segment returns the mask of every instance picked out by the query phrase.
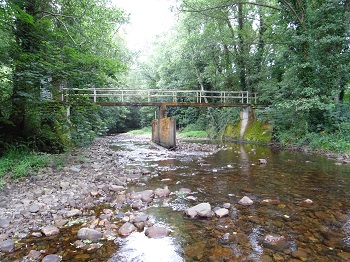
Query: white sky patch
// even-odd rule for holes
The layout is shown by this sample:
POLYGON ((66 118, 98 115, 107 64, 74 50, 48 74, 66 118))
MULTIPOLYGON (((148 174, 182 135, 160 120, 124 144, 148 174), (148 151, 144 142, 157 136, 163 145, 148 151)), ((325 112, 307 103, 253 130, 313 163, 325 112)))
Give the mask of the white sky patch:
POLYGON ((125 10, 126 12, 130 14, 130 24, 124 26, 122 30, 124 31, 126 40, 130 49, 134 51, 138 51, 147 48, 150 43, 154 40, 156 36, 162 34, 170 29, 175 20, 174 15, 170 10, 170 7, 174 4, 174 0, 113 0, 113 3, 118 7, 125 10))

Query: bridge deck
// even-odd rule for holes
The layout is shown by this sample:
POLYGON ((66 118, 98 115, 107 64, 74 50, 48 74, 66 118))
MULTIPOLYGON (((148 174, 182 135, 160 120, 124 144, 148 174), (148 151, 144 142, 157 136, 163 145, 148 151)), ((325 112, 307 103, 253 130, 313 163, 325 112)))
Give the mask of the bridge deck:
POLYGON ((224 91, 190 90, 173 90, 151 89, 127 89, 105 88, 86 88, 88 89, 76 88, 69 89, 67 88, 62 88, 61 102, 70 102, 75 98, 84 97, 91 98, 92 102, 105 106, 159 106, 165 103, 168 106, 179 106, 188 107, 192 106, 201 107, 240 107, 252 104, 256 104, 257 94, 246 91, 224 91))

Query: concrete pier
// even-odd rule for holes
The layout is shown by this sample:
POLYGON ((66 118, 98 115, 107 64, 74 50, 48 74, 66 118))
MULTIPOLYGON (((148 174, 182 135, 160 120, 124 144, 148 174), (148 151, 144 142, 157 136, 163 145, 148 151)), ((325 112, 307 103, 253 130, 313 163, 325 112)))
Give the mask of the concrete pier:
POLYGON ((172 117, 167 117, 166 105, 162 105, 159 107, 158 120, 153 120, 152 123, 152 141, 157 144, 169 149, 177 147, 176 146, 176 119, 172 117))

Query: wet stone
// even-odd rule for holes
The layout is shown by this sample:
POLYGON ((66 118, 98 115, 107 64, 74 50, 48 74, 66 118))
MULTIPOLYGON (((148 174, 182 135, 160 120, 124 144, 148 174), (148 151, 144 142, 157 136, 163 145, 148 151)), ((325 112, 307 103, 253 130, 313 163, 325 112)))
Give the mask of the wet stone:
POLYGON ((222 208, 218 209, 214 211, 216 216, 220 218, 227 216, 228 216, 229 212, 229 210, 225 208, 222 208))
POLYGON ((50 225, 49 226, 43 227, 41 230, 42 233, 46 236, 53 236, 59 234, 59 229, 57 227, 50 225))
POLYGON ((131 234, 132 232, 136 231, 137 228, 131 223, 129 222, 124 223, 120 228, 119 227, 118 234, 121 236, 127 236, 131 234))
POLYGON ((50 254, 52 255, 48 255, 43 258, 42 262, 61 262, 62 260, 63 259, 59 256, 55 254, 50 254))
POLYGON ((96 230, 88 228, 82 228, 78 231, 77 235, 80 240, 89 240, 93 241, 101 239, 103 236, 104 235, 100 232, 96 230))
POLYGON ((35 260, 33 261, 38 261, 41 256, 42 256, 41 252, 35 250, 31 250, 27 256, 30 260, 30 261, 35 260))
POLYGON ((201 203, 197 205, 189 208, 185 210, 185 212, 187 216, 192 218, 197 217, 202 217, 207 218, 212 217, 212 213, 211 206, 209 203, 201 203))
POLYGON ((245 196, 238 202, 238 203, 245 206, 249 206, 253 204, 254 203, 249 197, 245 196))
POLYGON ((292 257, 300 259, 302 261, 307 261, 307 256, 308 256, 306 252, 302 250, 298 250, 300 249, 297 250, 293 252, 292 253, 292 257))
POLYGON ((265 246, 273 250, 277 251, 281 251, 285 250, 288 246, 288 242, 287 242, 285 237, 279 235, 273 234, 267 234, 269 235, 265 235, 263 243, 264 245, 265 246))
POLYGON ((145 232, 145 235, 150 238, 163 238, 169 235, 170 231, 167 229, 163 227, 159 227, 153 226, 154 227, 147 228, 145 232))
POLYGON ((9 253, 13 252, 15 247, 15 244, 13 240, 11 239, 10 239, 0 242, 0 252, 9 253))

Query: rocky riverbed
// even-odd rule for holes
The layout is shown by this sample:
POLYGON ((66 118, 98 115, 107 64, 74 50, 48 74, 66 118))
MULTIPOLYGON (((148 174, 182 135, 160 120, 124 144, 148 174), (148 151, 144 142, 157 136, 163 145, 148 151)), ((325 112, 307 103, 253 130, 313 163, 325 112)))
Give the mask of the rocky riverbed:
MULTIPOLYGON (((128 185, 132 184, 141 187, 146 184, 148 178, 158 175, 143 167, 125 168, 127 164, 133 161, 130 157, 109 147, 113 143, 118 146, 118 137, 113 137, 98 138, 91 146, 74 151, 68 157, 66 164, 61 167, 48 167, 41 170, 35 175, 20 180, 7 183, 0 192, 0 251, 6 254, 10 254, 24 247, 17 242, 26 237, 42 238, 56 236, 62 228, 76 224, 81 224, 77 233, 78 240, 72 244, 77 247, 92 250, 102 247, 95 241, 101 239, 114 240, 117 235, 126 236, 136 230, 141 230, 147 225, 146 236, 157 238, 169 234, 169 230, 156 226, 152 226, 152 222, 141 212, 142 208, 155 198, 163 198, 172 193, 166 187, 140 191, 136 193, 128 191, 128 185), (125 204, 131 205, 133 212, 122 212, 125 204), (97 211, 93 208, 103 206, 104 203, 109 204, 97 211), (111 223, 112 219, 119 219, 119 224, 111 223)), ((217 145, 189 144, 180 142, 176 152, 167 150, 152 144, 154 151, 149 157, 163 157, 182 152, 199 151, 203 154, 211 154, 220 149, 217 145)), ((19 261, 35 261, 44 257, 44 261, 60 261, 61 257, 46 250, 29 250, 24 258, 15 258, 19 261)), ((124 134, 122 139, 135 139, 133 135, 124 134)), ((137 136, 138 140, 150 140, 146 137, 137 136)), ((183 189, 182 195, 188 193, 188 189, 183 189)))

